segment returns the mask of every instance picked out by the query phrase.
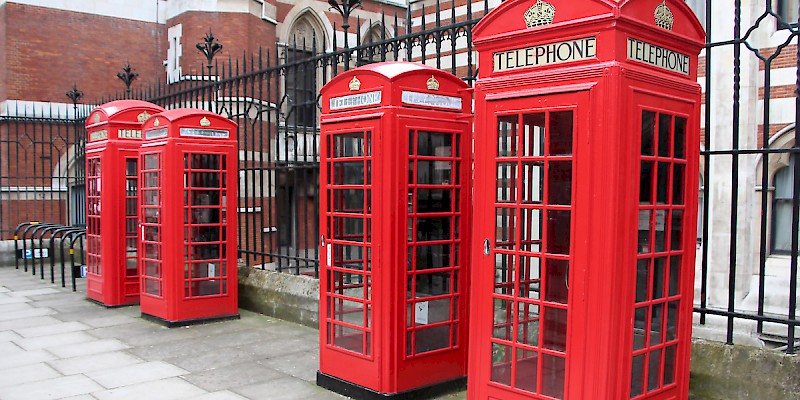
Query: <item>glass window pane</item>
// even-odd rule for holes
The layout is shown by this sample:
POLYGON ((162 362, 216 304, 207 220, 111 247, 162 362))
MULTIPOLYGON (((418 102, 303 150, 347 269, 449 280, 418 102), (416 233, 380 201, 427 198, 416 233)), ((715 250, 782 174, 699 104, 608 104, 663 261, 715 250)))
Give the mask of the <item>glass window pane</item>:
POLYGON ((568 205, 571 204, 572 176, 572 161, 552 161, 548 163, 548 204, 568 205))
POLYGON ((669 288, 669 295, 672 296, 678 295, 680 292, 680 281, 682 262, 681 264, 682 257, 679 255, 675 255, 670 257, 669 288))
POLYGON ((497 383, 508 386, 511 386, 511 377, 512 347, 496 343, 492 343, 492 362, 491 381, 497 383))
POLYGON ((498 294, 508 295, 508 296, 512 295, 512 290, 514 281, 514 277, 516 273, 515 268, 515 263, 516 255, 497 253, 495 255, 495 288, 494 292, 498 294))
POLYGON ((341 348, 361 354, 364 354, 365 350, 364 345, 364 335, 363 331, 339 325, 333 325, 334 333, 334 345, 341 348))
POLYGON ((677 346, 669 346, 665 348, 664 355, 665 353, 664 361, 663 382, 664 386, 671 384, 675 382, 675 358, 677 346))
POLYGON ((654 261, 653 268, 652 291, 652 299, 656 300, 664 297, 665 278, 666 268, 666 257, 657 257, 654 261))
POLYGON ((550 113, 549 140, 549 155, 571 155, 573 142, 573 111, 563 111, 561 112, 554 112, 550 113))
POLYGON ((683 228, 683 216, 684 212, 681 210, 672 210, 671 226, 671 250, 680 250, 682 247, 683 234, 682 236, 683 228))
POLYGON ((631 381, 631 397, 635 397, 640 395, 644 393, 644 368, 645 354, 633 356, 632 368, 631 381))
MULTIPOLYGON (((451 293, 451 275, 449 271, 448 272, 444 272, 424 274, 417 274, 415 277, 415 288, 416 298, 421 298, 442 295, 451 293)), ((449 301, 448 299, 447 304, 441 303, 442 309, 438 311, 441 311, 447 316, 447 307, 449 307, 449 301)), ((440 300, 435 300, 430 302, 429 310, 433 311, 432 306, 434 309, 440 300)), ((439 321, 449 320, 449 317, 441 320, 439 321)))
POLYGON ((524 349, 517 349, 516 370, 516 374, 515 387, 535 394, 536 391, 538 377, 537 373, 538 365, 538 354, 536 351, 524 349))
POLYGON ((679 301, 668 302, 666 340, 668 342, 676 339, 677 337, 678 310, 679 301))
POLYGON ((655 116, 655 113, 650 111, 642 111, 642 127, 641 131, 642 135, 641 150, 641 155, 651 156, 655 154, 654 149, 655 116))
POLYGON ((417 189, 417 205, 416 213, 423 213, 448 212, 453 211, 452 200, 452 190, 448 189, 417 189))
POLYGON ((515 203, 517 199, 517 163, 498 162, 497 165, 497 202, 506 203, 515 203))
POLYGON ((659 387, 659 380, 661 375, 661 361, 662 363, 661 354, 661 349, 657 349, 652 351, 649 356, 648 373, 648 383, 647 387, 648 391, 656 389, 659 387))
POLYGON ((359 132, 353 132, 355 133, 338 134, 334 135, 332 152, 333 158, 354 157, 364 157, 364 152, 365 142, 363 133, 359 132))
POLYGON ((547 252, 553 254, 569 254, 570 247, 571 217, 571 211, 553 210, 547 210, 547 252))
POLYGON ((513 302, 508 300, 494 298, 493 303, 493 338, 510 341, 512 340, 512 335, 513 331, 512 326, 512 322, 513 302))
POLYGON ((658 134, 659 139, 658 140, 658 152, 659 156, 664 157, 669 157, 671 154, 671 134, 672 116, 667 114, 659 114, 658 121, 659 125, 658 134))
POLYGON ((634 331, 633 350, 639 350, 644 348, 645 343, 645 339, 648 307, 646 306, 644 307, 640 307, 635 309, 634 318, 634 331))
POLYGON ((566 352, 567 324, 567 310, 553 307, 545 307, 543 316, 542 333, 542 347, 548 349, 561 352, 566 352))
POLYGON ((496 210, 496 231, 495 248, 513 250, 515 246, 516 237, 515 232, 515 226, 516 222, 515 217, 515 209, 509 208, 502 208, 498 207, 496 210))
POLYGON ((533 346, 538 346, 539 342, 539 329, 540 309, 539 305, 522 302, 518 302, 519 311, 518 309, 517 333, 516 340, 519 343, 525 344, 533 346))
POLYGON ((636 293, 635 302, 638 303, 643 302, 648 300, 648 275, 649 271, 650 259, 639 259, 637 262, 636 287, 636 293))
POLYGON ((651 309, 651 317, 650 340, 650 346, 656 345, 662 343, 663 322, 664 308, 664 303, 660 304, 654 304, 651 309))
POLYGON ((543 213, 543 211, 538 209, 520 209, 522 230, 520 240, 520 250, 527 252, 541 252, 543 213))
POLYGON ((545 268, 546 272, 546 281, 545 300, 556 303, 567 304, 568 300, 568 291, 569 285, 568 281, 569 275, 569 262, 565 260, 547 259, 547 263, 545 268))
POLYGON ((436 244, 434 245, 425 245, 416 247, 416 269, 418 270, 425 269, 450 267, 451 244, 436 244))
POLYGON ((538 157, 544 155, 545 123, 545 113, 536 113, 534 114, 527 114, 523 115, 523 137, 521 137, 523 149, 523 156, 530 157, 538 157))
POLYGON ((453 135, 448 133, 443 133, 419 131, 418 134, 418 140, 417 155, 424 156, 448 157, 452 156, 453 135))
POLYGON ((451 327, 450 325, 442 325, 430 328, 421 329, 415 330, 415 354, 427 352, 450 347, 450 339, 451 335, 450 331, 451 327))
POLYGON ((674 142, 674 158, 682 159, 686 159, 685 142, 686 131, 687 123, 687 119, 680 117, 675 117, 674 142))
POLYGON ((685 203, 684 197, 684 193, 685 181, 684 176, 685 166, 681 164, 675 164, 673 168, 673 176, 672 187, 673 191, 672 196, 672 204, 681 205, 685 203))
POLYGON ((642 161, 641 164, 640 180, 639 197, 640 204, 652 204, 653 200, 652 196, 653 194, 652 187, 653 169, 654 163, 650 161, 642 161))
POLYGON ((669 186, 669 178, 671 163, 659 162, 658 167, 656 185, 656 202, 659 204, 667 204, 667 197, 669 186))
POLYGON ((519 291, 516 295, 521 298, 531 299, 536 300, 540 299, 541 283, 541 258, 537 257, 521 256, 519 258, 520 265, 519 270, 519 291))
POLYGON ((542 202, 544 177, 544 162, 522 162, 522 204, 541 204, 542 202))
POLYGON ((563 399, 564 394, 565 372, 565 358, 544 354, 542 356, 542 394, 557 399, 563 399))
POLYGON ((498 157, 503 157, 516 156, 517 152, 516 148, 517 144, 518 116, 514 115, 508 116, 498 116, 498 146, 497 153, 498 157))

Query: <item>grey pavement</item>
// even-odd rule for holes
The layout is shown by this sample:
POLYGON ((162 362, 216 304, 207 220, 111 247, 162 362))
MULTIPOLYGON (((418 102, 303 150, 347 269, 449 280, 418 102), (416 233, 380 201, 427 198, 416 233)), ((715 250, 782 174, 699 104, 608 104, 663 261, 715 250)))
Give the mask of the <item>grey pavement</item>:
MULTIPOLYGON (((76 399, 137 399, 160 400, 187 399, 210 400, 245 399, 347 399, 315 385, 315 375, 318 368, 318 330, 240 309, 241 319, 172 329, 141 319, 139 306, 109 309, 87 301, 82 291, 75 293, 11 267, 0 267, 0 400, 76 399)), ((460 400, 466 398, 465 392, 442 396, 441 400, 460 400)))

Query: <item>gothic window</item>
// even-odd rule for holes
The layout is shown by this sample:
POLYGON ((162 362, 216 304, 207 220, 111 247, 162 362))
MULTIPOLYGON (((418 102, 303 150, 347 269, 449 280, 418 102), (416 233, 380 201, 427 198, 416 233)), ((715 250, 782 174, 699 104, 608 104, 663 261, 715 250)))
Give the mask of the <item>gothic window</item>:
POLYGON ((316 27, 317 23, 314 18, 307 13, 296 20, 291 32, 289 42, 284 53, 285 61, 287 65, 284 85, 287 103, 286 114, 287 124, 294 127, 313 126, 317 124, 316 106, 317 80, 317 71, 313 57, 325 48, 321 28, 316 27))

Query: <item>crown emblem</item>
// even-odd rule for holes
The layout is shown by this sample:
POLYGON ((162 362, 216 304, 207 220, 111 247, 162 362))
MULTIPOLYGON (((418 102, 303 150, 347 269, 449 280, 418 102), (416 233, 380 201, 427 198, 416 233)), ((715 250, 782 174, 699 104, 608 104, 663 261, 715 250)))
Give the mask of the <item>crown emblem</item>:
POLYGON ((553 22, 556 10, 553 5, 542 0, 538 0, 536 4, 529 8, 524 14, 525 21, 528 28, 538 26, 551 24, 553 22))
POLYGON ((207 127, 211 125, 211 122, 205 117, 203 117, 200 121, 200 125, 204 127, 207 127))
POLYGON ((93 122, 95 123, 99 123, 100 121, 100 115, 99 113, 95 113, 93 116, 93 122))
POLYGON ((666 4, 666 0, 663 0, 661 4, 657 6, 654 13, 655 21, 656 25, 660 27, 671 31, 674 23, 674 16, 672 12, 666 4))
POLYGON ((433 75, 427 80, 426 84, 428 89, 431 90, 439 90, 441 84, 437 81, 433 75))
POLYGON ((140 124, 141 123, 145 122, 150 116, 150 114, 145 111, 141 113, 137 116, 137 119, 140 124))
POLYGON ((361 84, 360 80, 356 79, 358 78, 354 76, 352 80, 350 81, 349 85, 349 89, 352 91, 356 91, 360 89, 361 84))
POLYGON ((160 122, 158 118, 157 117, 154 121, 153 126, 157 127, 158 126, 160 125, 160 122))

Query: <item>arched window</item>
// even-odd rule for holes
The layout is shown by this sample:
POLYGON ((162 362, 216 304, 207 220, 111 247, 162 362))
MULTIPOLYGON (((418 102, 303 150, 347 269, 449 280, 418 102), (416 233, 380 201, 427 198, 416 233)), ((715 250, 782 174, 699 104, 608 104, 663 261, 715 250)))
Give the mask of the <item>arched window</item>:
POLYGON ((772 244, 771 249, 773 254, 789 254, 791 249, 792 231, 792 205, 794 181, 794 166, 797 161, 797 156, 791 155, 789 165, 781 168, 775 173, 773 180, 774 184, 774 188, 772 220, 772 244))
POLYGON ((285 92, 287 104, 286 110, 286 118, 288 126, 315 126, 317 122, 316 110, 317 76, 318 71, 315 63, 312 59, 316 54, 324 51, 324 32, 319 22, 311 12, 306 12, 296 19, 292 27, 284 55, 284 62, 289 65, 286 69, 285 92))
POLYGON ((394 56, 391 47, 387 47, 383 45, 384 38, 389 39, 390 35, 385 32, 382 25, 378 24, 373 24, 361 39, 361 46, 368 46, 360 52, 358 61, 359 65, 363 65, 383 61, 394 61, 394 56), (381 54, 385 51, 385 55, 381 54))

